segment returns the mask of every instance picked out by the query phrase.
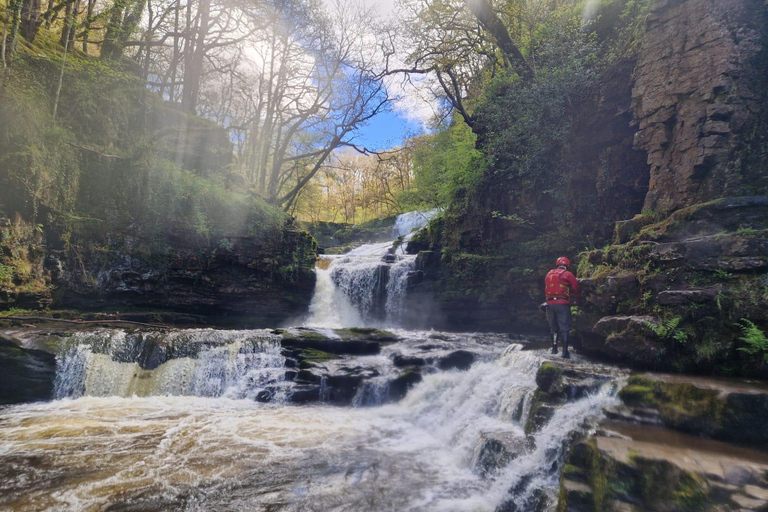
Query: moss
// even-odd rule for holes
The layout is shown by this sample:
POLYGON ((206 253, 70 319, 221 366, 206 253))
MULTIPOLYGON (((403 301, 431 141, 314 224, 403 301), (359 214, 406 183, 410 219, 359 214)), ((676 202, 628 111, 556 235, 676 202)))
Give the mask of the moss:
POLYGON ((643 504, 649 509, 658 509, 663 508, 673 511, 696 512, 704 509, 709 502, 709 491, 706 484, 701 478, 666 461, 644 459, 639 457, 633 460, 638 471, 636 492, 642 499, 643 504))
POLYGON ((284 338, 289 338, 305 340, 312 341, 322 341, 328 338, 324 335, 315 331, 309 330, 302 330, 297 333, 293 333, 285 331, 282 334, 284 338))
POLYGON ((545 362, 539 368, 536 375, 536 382, 539 390, 546 393, 550 393, 561 384, 563 369, 560 367, 551 363, 545 362))
POLYGON ((554 413, 554 409, 549 403, 551 396, 545 392, 537 390, 534 394, 531 404, 528 417, 524 429, 527 436, 538 430, 551 419, 554 413))
POLYGON ((587 452, 589 467, 589 484, 593 491, 593 511, 598 512, 603 511, 606 500, 610 496, 610 491, 606 469, 603 459, 597 447, 597 442, 593 439, 587 443, 587 452))
POLYGON ((637 405, 646 404, 654 400, 652 387, 640 385, 628 385, 619 390, 619 396, 624 403, 628 405, 637 405))
POLYGON ((322 363, 327 361, 340 358, 338 357, 340 356, 316 349, 307 348, 305 349, 298 349, 297 354, 300 360, 303 362, 311 363, 313 365, 318 363, 322 363))
POLYGON ((726 401, 721 399, 718 391, 711 389, 702 389, 688 383, 671 383, 652 379, 642 376, 633 376, 619 393, 620 398, 628 405, 652 407, 658 410, 662 419, 666 425, 680 430, 709 435, 715 435, 723 430, 727 406, 726 401))
POLYGON ((0 346, 0 360, 23 360, 25 357, 25 352, 21 349, 17 347, 7 346, 0 346))
POLYGON ((582 469, 577 466, 574 465, 569 463, 567 463, 563 466, 562 473, 562 474, 567 475, 578 475, 582 473, 582 469))
POLYGON ((339 329, 335 330, 336 334, 340 336, 343 339, 353 339, 358 340, 367 339, 371 341, 393 341, 397 340, 397 336, 388 331, 374 328, 354 327, 353 328, 339 329))

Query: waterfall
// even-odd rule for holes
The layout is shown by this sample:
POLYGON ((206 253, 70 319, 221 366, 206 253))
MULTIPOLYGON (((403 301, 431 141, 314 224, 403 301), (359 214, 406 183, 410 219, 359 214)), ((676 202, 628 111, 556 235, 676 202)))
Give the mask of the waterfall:
MULTIPOLYGON (((430 333, 402 332, 402 341, 382 348, 382 354, 347 358, 346 367, 375 369, 374 376, 360 387, 351 407, 258 404, 264 393, 286 396, 283 361, 273 335, 266 331, 217 331, 203 329, 139 333, 105 330, 76 334, 64 339, 65 353, 58 359, 57 396, 78 398, 6 408, 0 428, 0 463, 14 477, 0 480, 0 509, 18 512, 125 509, 140 503, 153 510, 269 510, 315 512, 330 510, 386 512, 477 512, 553 510, 566 448, 576 432, 589 427, 615 399, 611 382, 592 395, 556 407, 549 423, 528 437, 524 432, 538 367, 550 356, 492 334, 451 334, 449 339, 430 338, 430 333), (426 345, 450 352, 459 348, 477 353, 474 365, 463 371, 423 367, 423 378, 401 401, 382 406, 391 382, 402 371, 392 365, 395 354, 422 354, 426 345), (489 447, 504 445, 508 453, 489 453, 489 447)), ((579 361, 568 363, 600 372, 579 361)))
POLYGON ((393 228, 393 238, 403 237, 401 245, 395 246, 395 240, 380 243, 363 245, 343 255, 330 257, 326 256, 322 261, 327 267, 321 266, 317 268, 317 284, 305 326, 321 327, 382 326, 399 326, 409 276, 415 269, 415 256, 406 254, 404 250, 415 229, 423 227, 438 214, 439 209, 424 212, 409 212, 397 216, 393 228))
POLYGON ((433 209, 426 211, 418 211, 408 212, 397 216, 395 222, 393 230, 394 238, 401 236, 407 235, 413 231, 421 228, 425 226, 435 217, 440 213, 441 209, 433 209))
POLYGON ((267 331, 220 331, 201 329, 173 331, 169 333, 150 333, 128 334, 122 331, 101 331, 75 334, 66 341, 68 348, 57 357, 57 370, 54 392, 56 398, 87 396, 155 396, 160 395, 241 398, 284 403, 288 396, 287 385, 284 381, 285 364, 278 338, 267 331), (151 354, 164 353, 163 362, 151 361, 151 354))

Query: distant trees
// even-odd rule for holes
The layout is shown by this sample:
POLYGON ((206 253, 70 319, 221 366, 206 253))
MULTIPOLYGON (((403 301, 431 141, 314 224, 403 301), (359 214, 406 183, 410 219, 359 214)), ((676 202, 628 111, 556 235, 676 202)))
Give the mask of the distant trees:
POLYGON ((312 221, 322 220, 336 222, 355 223, 362 222, 375 218, 386 217, 400 213, 413 204, 402 203, 403 194, 413 188, 413 159, 410 144, 402 148, 377 155, 363 155, 348 149, 334 153, 322 167, 316 178, 310 185, 303 189, 290 212, 312 221))
MULTIPOLYGON (((346 146, 367 153, 355 143, 355 134, 362 125, 389 106, 390 99, 381 74, 377 74, 377 48, 369 39, 376 16, 354 3, 338 1, 329 11, 319 0, 115 0, 50 0, 46 6, 39 0, 9 0, 2 56, 9 63, 19 36, 33 43, 42 25, 59 32, 61 44, 71 52, 74 48, 130 70, 147 81, 147 87, 185 113, 211 118, 230 130, 237 157, 230 172, 239 175, 242 187, 287 210, 297 201, 300 192, 317 174, 335 151, 346 146)), ((177 138, 178 165, 191 142, 188 124, 180 128, 177 138)))

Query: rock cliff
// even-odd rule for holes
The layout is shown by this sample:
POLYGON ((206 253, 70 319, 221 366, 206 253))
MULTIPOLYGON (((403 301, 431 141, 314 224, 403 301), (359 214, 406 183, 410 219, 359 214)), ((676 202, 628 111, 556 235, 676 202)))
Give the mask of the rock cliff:
POLYGON ((765 189, 765 175, 750 157, 765 140, 765 9, 760 2, 745 0, 726 0, 715 2, 704 0, 658 1, 647 20, 647 30, 639 54, 632 95, 632 107, 638 128, 634 146, 646 152, 650 166, 650 184, 644 207, 650 210, 669 211, 720 197, 749 194, 749 190, 765 189))
POLYGON ((0 269, 7 269, 3 289, 2 303, 6 308, 101 311, 142 320, 153 319, 172 323, 176 321, 259 327, 274 326, 306 312, 314 289, 314 266, 318 247, 311 235, 288 225, 267 235, 226 237, 210 242, 182 231, 166 239, 145 239, 139 233, 131 235, 115 232, 82 234, 63 243, 54 226, 38 229, 18 218, 13 222, 7 220, 0 243, 4 252, 0 269))
POLYGON ((768 188, 768 122, 768 102, 764 85, 768 80, 768 9, 763 1, 739 0, 712 2, 696 0, 656 1, 645 21, 645 31, 633 60, 618 61, 598 79, 592 99, 574 107, 566 159, 575 171, 559 207, 569 207, 572 219, 554 226, 522 223, 518 217, 506 214, 513 193, 492 168, 475 198, 476 208, 447 213, 443 226, 435 224, 418 239, 413 251, 426 251, 421 258, 424 280, 412 288, 414 313, 422 303, 430 306, 421 316, 430 325, 467 329, 545 330, 545 321, 536 308, 543 299, 542 277, 560 254, 568 255, 579 267, 579 277, 585 279, 587 302, 576 325, 586 350, 646 367, 684 370, 756 373, 759 363, 749 363, 737 340, 742 328, 735 324, 745 318, 765 330, 768 320, 764 317, 765 229, 768 213, 763 206, 768 188))

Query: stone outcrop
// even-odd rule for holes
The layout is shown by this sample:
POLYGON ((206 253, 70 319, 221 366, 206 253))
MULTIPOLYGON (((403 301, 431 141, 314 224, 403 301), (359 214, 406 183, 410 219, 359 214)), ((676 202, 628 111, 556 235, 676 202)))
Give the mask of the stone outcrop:
POLYGON ((768 426, 768 388, 747 382, 732 380, 727 382, 701 378, 647 374, 632 377, 620 393, 623 404, 607 410, 607 417, 594 434, 577 442, 571 449, 561 476, 558 511, 587 512, 615 511, 630 512, 639 511, 662 512, 767 510, 768 506, 768 459, 766 431, 768 426))
POLYGON ((169 311, 193 315, 215 325, 262 327, 277 325, 306 311, 314 289, 316 245, 310 234, 288 228, 266 240, 255 237, 231 237, 222 239, 215 245, 201 247, 196 240, 179 237, 164 244, 147 247, 141 238, 126 235, 110 234, 105 244, 92 251, 68 251, 51 247, 46 262, 55 291, 53 307, 84 310, 146 310, 169 311))
POLYGON ((723 196, 737 195, 756 183, 748 183, 747 155, 753 142, 760 143, 754 132, 760 127, 760 112, 766 110, 763 101, 766 73, 759 59, 765 43, 766 18, 763 5, 751 0, 665 0, 657 2, 647 20, 647 29, 639 54, 632 97, 634 116, 639 129, 635 137, 635 147, 647 152, 650 166, 650 184, 644 207, 653 210, 669 211, 723 196))
POLYGON ((741 339, 744 319, 761 326, 767 325, 768 296, 765 292, 765 274, 768 269, 768 196, 756 196, 721 199, 679 210, 665 219, 656 222, 640 217, 617 227, 616 241, 629 240, 604 249, 583 254, 580 268, 585 299, 583 313, 577 317, 576 328, 581 348, 590 353, 629 363, 638 368, 700 372, 707 371, 743 375, 766 376, 760 356, 750 357, 743 349, 748 346, 741 339))
POLYGON ((56 367, 55 356, 47 351, 21 347, 11 339, 0 337, 0 405, 50 400, 53 395, 53 387, 56 367))

